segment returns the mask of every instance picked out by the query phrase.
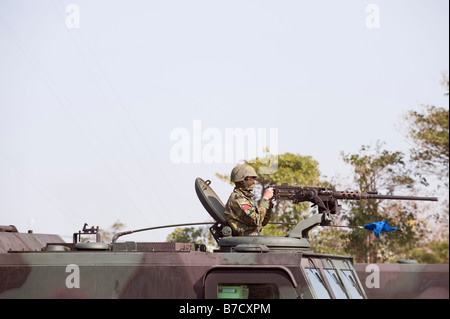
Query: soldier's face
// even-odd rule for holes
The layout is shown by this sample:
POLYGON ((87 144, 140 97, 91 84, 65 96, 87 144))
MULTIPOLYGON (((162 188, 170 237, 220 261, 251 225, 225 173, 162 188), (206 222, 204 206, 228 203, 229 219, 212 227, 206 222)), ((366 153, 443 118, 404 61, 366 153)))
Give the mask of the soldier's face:
POLYGON ((244 182, 246 187, 250 187, 254 185, 255 182, 253 177, 249 176, 247 177, 245 177, 244 182))

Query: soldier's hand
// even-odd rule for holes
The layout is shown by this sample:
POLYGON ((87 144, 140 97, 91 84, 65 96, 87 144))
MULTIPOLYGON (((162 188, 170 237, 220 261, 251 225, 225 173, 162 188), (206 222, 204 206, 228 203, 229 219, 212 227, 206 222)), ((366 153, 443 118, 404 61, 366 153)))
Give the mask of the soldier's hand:
POLYGON ((271 200, 273 196, 273 188, 269 188, 265 190, 263 196, 261 197, 267 200, 271 200))

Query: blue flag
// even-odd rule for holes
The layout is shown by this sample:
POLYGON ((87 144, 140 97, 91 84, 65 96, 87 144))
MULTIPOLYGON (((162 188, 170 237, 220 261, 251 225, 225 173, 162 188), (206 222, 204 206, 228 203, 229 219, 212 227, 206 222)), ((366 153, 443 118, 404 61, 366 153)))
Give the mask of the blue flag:
POLYGON ((387 222, 388 221, 380 221, 369 224, 365 224, 364 226, 364 229, 375 231, 374 232, 377 238, 377 240, 379 239, 379 235, 381 231, 388 232, 397 230, 397 228, 395 227, 390 227, 387 222))

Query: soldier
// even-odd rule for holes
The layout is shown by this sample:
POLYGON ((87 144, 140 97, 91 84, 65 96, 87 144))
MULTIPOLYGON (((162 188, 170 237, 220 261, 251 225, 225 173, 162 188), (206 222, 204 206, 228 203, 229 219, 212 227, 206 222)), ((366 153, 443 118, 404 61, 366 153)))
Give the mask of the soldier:
POLYGON ((244 163, 233 168, 230 178, 236 185, 225 206, 225 213, 228 225, 232 228, 232 234, 235 236, 256 236, 260 235, 261 229, 270 221, 272 204, 270 200, 273 196, 273 188, 266 189, 258 207, 252 200, 253 194, 252 192, 257 175, 253 167, 244 163))

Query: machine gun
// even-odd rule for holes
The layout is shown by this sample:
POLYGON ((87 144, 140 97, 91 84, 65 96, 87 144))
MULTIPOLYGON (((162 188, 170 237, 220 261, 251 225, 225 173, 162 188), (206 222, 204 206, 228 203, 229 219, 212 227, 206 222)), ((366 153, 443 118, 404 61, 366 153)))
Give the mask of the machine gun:
POLYGON ((309 201, 318 207, 319 213, 329 213, 334 214, 339 213, 341 207, 336 200, 340 199, 351 200, 374 199, 406 200, 434 201, 438 201, 438 197, 422 197, 408 196, 386 195, 381 195, 376 191, 369 191, 365 193, 349 191, 337 191, 333 188, 317 187, 307 187, 289 186, 286 182, 281 185, 270 185, 269 188, 273 188, 274 192, 273 198, 276 200, 288 200, 293 201, 294 204, 301 202, 309 201))
POLYGON ((333 188, 319 187, 306 187, 290 186, 286 183, 279 185, 270 185, 269 188, 273 188, 274 192, 273 200, 291 200, 294 204, 307 201, 318 207, 319 214, 307 219, 303 220, 292 229, 288 236, 290 237, 307 238, 309 230, 318 225, 324 226, 329 225, 332 219, 331 214, 340 213, 341 207, 338 202, 339 199, 350 200, 375 199, 406 200, 438 201, 438 197, 424 197, 408 196, 386 195, 381 195, 376 191, 369 191, 364 193, 360 192, 346 191, 337 191, 333 188))

